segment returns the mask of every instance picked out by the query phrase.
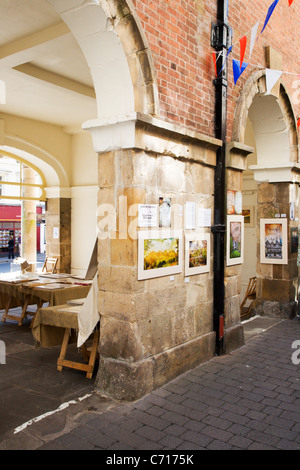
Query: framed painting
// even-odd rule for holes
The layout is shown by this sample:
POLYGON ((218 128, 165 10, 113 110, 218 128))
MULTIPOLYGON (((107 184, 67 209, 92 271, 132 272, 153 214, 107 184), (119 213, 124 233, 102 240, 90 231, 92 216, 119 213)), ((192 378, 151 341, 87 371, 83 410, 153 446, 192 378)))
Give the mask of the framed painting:
POLYGON ((253 206, 245 206, 244 208, 243 206, 242 215, 244 216, 244 220, 245 228, 249 227, 254 227, 255 209, 255 207, 253 206))
POLYGON ((277 218, 273 219, 260 219, 260 262, 264 264, 287 264, 288 260, 287 258, 288 254, 287 231, 287 218, 277 218))
POLYGON ((243 263, 244 243, 244 217, 239 215, 232 215, 227 217, 227 224, 226 253, 226 257, 227 265, 229 266, 243 263))
POLYGON ((166 230, 152 230, 148 231, 138 231, 138 280, 142 280, 181 273, 183 269, 183 263, 182 248, 183 238, 182 231, 166 230))
POLYGON ((194 233, 185 235, 185 276, 195 275, 196 274, 205 273, 210 271, 210 235, 202 232, 194 233))

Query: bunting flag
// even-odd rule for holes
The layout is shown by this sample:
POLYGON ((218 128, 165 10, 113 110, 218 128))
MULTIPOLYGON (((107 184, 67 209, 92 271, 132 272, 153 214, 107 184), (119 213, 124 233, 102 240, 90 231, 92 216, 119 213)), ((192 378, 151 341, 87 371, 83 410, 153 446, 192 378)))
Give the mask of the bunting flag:
POLYGON ((268 95, 271 91, 276 82, 277 82, 282 74, 282 71, 270 69, 267 68, 266 71, 266 83, 267 93, 268 95))
POLYGON ((274 1, 270 6, 267 13, 265 20, 264 25, 262 29, 260 34, 262 34, 262 33, 266 27, 275 8, 279 0, 274 0, 274 1))
POLYGON ((238 60, 233 59, 233 69, 234 79, 234 83, 235 85, 238 79, 241 75, 245 69, 247 67, 248 63, 242 63, 242 66, 240 66, 240 64, 238 60))
POLYGON ((213 51, 212 56, 215 70, 215 74, 217 78, 217 62, 216 53, 214 52, 213 51))
POLYGON ((242 66, 244 57, 246 48, 247 41, 247 37, 245 36, 240 39, 240 69, 242 66))
POLYGON ((257 34, 259 23, 259 21, 257 21, 257 23, 252 27, 251 32, 250 43, 250 47, 249 58, 251 58, 251 56, 255 43, 255 42, 257 38, 257 34))
POLYGON ((293 0, 288 0, 289 4, 290 7, 293 2, 293 0))

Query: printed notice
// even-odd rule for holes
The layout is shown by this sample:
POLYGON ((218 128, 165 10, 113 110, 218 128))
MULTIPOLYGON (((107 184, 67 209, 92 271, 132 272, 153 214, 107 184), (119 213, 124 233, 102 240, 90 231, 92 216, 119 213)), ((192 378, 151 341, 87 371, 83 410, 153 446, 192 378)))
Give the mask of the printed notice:
POLYGON ((139 204, 138 209, 138 226, 141 227, 157 227, 157 212, 158 206, 154 204, 139 204))
POLYGON ((211 225, 211 209, 203 208, 199 208, 198 211, 198 227, 210 227, 211 225))
POLYGON ((186 202, 185 207, 185 227, 187 230, 196 228, 196 203, 194 202, 186 202))

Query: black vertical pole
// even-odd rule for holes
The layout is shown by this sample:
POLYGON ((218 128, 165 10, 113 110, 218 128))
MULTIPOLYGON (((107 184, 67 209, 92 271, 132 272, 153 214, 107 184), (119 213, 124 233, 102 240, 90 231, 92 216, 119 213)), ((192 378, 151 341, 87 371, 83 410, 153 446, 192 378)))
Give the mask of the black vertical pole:
POLYGON ((214 329, 216 336, 216 354, 219 355, 223 353, 224 347, 224 300, 225 296, 224 277, 225 239, 226 218, 225 209, 225 154, 226 132, 227 90, 227 57, 229 32, 228 21, 228 0, 217 0, 217 24, 212 25, 212 45, 217 52, 217 77, 214 81, 215 89, 215 136, 222 141, 222 145, 217 152, 217 162, 215 172, 214 216, 214 223, 212 230, 214 240, 213 244, 214 250, 214 278, 213 289, 214 303, 213 307, 214 329))

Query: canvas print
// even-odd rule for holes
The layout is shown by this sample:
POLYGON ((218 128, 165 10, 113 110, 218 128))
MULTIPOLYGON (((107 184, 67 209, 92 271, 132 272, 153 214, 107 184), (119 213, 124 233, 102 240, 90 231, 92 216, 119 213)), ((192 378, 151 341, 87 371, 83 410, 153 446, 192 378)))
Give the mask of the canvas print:
POLYGON ((241 264, 243 261, 244 239, 244 216, 228 216, 227 219, 227 265, 241 264))
POLYGON ((260 249, 261 263, 278 264, 287 264, 287 219, 261 219, 260 234, 260 249))
POLYGON ((145 279, 163 276, 178 273, 182 271, 182 232, 170 231, 163 232, 165 231, 139 231, 138 248, 138 279, 145 279))
POLYGON ((210 268, 210 238, 209 234, 203 234, 205 233, 197 234, 192 234, 186 235, 185 242, 185 274, 186 276, 203 273, 205 272, 209 272, 210 268))

